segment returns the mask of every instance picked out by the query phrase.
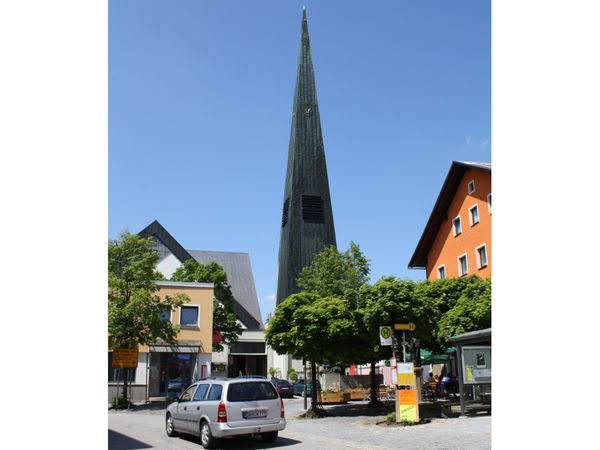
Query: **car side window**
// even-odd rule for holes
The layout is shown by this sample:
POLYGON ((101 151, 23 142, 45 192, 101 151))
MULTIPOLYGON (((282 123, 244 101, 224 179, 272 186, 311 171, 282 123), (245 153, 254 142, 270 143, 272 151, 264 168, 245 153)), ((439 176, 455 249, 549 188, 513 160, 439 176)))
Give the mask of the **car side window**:
POLYGON ((217 384, 213 384, 207 399, 208 401, 221 400, 222 390, 222 386, 217 384))
POLYGON ((203 401, 210 385, 208 384, 200 384, 194 395, 193 400, 196 401, 203 401))
POLYGON ((180 402, 189 401, 192 399, 193 392, 196 387, 194 384, 193 386, 191 386, 187 389, 184 392, 180 397, 180 402))

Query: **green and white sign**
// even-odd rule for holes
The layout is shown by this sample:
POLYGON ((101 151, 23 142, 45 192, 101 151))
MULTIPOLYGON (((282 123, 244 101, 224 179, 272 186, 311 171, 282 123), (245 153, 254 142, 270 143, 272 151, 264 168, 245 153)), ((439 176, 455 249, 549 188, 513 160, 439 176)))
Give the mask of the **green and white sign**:
POLYGON ((393 344, 392 339, 392 330, 390 326, 381 326, 379 327, 380 331, 379 330, 380 338, 380 344, 383 346, 390 346, 393 344))

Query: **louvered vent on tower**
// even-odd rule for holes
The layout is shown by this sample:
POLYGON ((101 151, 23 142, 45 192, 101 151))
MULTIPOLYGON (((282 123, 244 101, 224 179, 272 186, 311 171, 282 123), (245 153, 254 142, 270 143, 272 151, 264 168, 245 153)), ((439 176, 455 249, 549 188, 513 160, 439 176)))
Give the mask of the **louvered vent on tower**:
POLYGON ((314 223, 324 223, 324 212, 323 201, 320 196, 306 195, 302 195, 302 217, 305 222, 314 223))
POLYGON ((282 228, 285 226, 288 220, 289 202, 289 197, 284 201, 282 220, 282 228))

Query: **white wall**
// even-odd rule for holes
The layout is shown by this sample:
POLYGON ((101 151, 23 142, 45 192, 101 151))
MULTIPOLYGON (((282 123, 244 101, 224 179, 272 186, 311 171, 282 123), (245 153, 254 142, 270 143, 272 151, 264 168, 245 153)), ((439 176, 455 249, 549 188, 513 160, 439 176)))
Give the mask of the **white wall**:
POLYGON ((167 279, 171 278, 174 271, 183 264, 172 254, 170 254, 157 264, 156 269, 164 275, 167 279))

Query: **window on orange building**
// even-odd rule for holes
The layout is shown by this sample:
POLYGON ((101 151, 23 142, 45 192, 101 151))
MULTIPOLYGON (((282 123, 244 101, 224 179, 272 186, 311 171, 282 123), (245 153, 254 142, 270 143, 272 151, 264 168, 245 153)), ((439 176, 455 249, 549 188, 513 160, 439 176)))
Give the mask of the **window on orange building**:
POLYGON ((473 180, 468 183, 468 194, 472 194, 473 193, 475 189, 474 184, 474 180, 473 180))
POLYGON ((478 205, 476 204, 470 208, 469 211, 469 215, 470 225, 473 226, 479 222, 478 205))
POLYGON ((484 244, 476 248, 476 252, 477 268, 480 269, 487 266, 487 257, 486 244, 484 244))
POLYGON ((464 276, 468 274, 467 254, 463 254, 457 258, 458 262, 458 268, 459 276, 464 276))
POLYGON ((445 271, 445 265, 442 265, 437 268, 437 278, 440 279, 444 279, 446 278, 445 271))
POLYGON ((461 221, 460 216, 457 216, 457 217, 453 219, 453 231, 455 237, 461 233, 461 221))
POLYGON ((489 214, 492 214, 492 195, 491 193, 487 195, 487 199, 488 207, 489 214))

